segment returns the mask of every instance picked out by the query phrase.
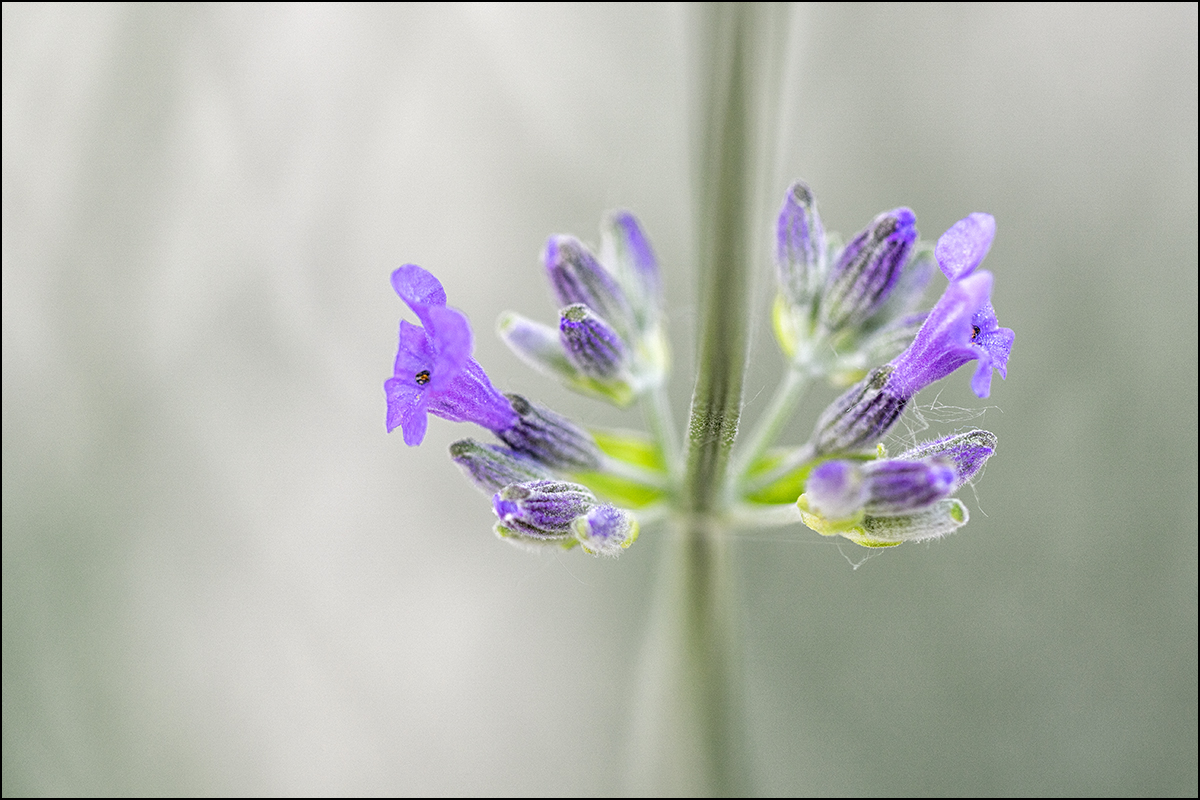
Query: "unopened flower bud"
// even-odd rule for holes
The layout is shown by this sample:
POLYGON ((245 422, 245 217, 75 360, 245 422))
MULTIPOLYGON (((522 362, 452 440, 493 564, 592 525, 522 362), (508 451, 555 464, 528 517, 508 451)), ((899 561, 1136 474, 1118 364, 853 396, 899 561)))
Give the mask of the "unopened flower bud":
POLYGON ((824 282, 826 269, 826 237, 812 192, 805 182, 797 181, 788 190, 777 220, 776 264, 781 291, 793 307, 807 305, 824 282))
POLYGON ((572 524, 576 519, 585 515, 598 504, 595 497, 585 486, 562 481, 540 480, 505 486, 493 496, 493 507, 502 528, 521 536, 544 540, 565 540, 573 537, 572 524))
POLYGON ((971 481, 995 451, 998 439, 994 434, 985 430, 977 429, 941 438, 923 443, 899 455, 898 458, 914 460, 935 457, 944 458, 953 463, 955 473, 954 490, 971 481))
POLYGON ((862 509, 868 498, 868 491, 859 465, 847 460, 832 460, 824 463, 813 469, 806 482, 804 495, 813 511, 829 519, 844 519, 852 517, 862 509))
POLYGON ((544 261, 551 284, 562 307, 581 302, 624 334, 633 330, 632 310, 622 289, 613 276, 609 274, 590 251, 574 237, 560 235, 549 238, 544 253, 544 261))
POLYGON ((637 539, 639 529, 637 521, 632 513, 608 504, 593 507, 585 516, 577 517, 571 525, 572 530, 585 552, 593 555, 616 557, 637 539))
POLYGON ((582 429, 564 417, 540 405, 534 404, 519 395, 506 395, 518 417, 517 423, 507 429, 496 431, 496 435, 511 448, 519 453, 527 455, 539 464, 552 469, 567 470, 595 470, 601 467, 601 454, 593 438, 582 429))
POLYGON ((472 439, 464 439, 451 444, 449 450, 452 459, 477 486, 489 494, 494 493, 506 485, 551 478, 549 474, 529 460, 508 449, 494 445, 484 445, 472 439))
POLYGON ((598 379, 611 379, 620 376, 627 368, 629 356, 628 348, 614 329, 585 305, 577 303, 562 309, 560 313, 560 336, 563 347, 568 357, 583 374, 598 379))
POLYGON ((625 287, 627 299, 634 308, 640 327, 644 330, 649 329, 657 318, 662 298, 662 283, 657 259, 636 217, 627 211, 616 211, 607 215, 601 226, 601 254, 603 263, 612 268, 625 287))
POLYGON ((884 459, 859 463, 843 460, 829 461, 815 468, 807 480, 805 495, 811 510, 829 519, 849 519, 856 515, 889 516, 916 513, 949 496, 955 487, 956 474, 950 460, 935 459, 912 461, 900 459, 884 459))
POLYGON ((908 398, 897 397, 886 389, 893 367, 885 365, 876 368, 832 403, 819 418, 811 441, 816 455, 858 450, 875 445, 891 430, 905 408, 908 398))
POLYGON ((832 269, 827 287, 821 301, 821 320, 830 331, 858 326, 880 307, 888 298, 898 281, 918 236, 915 216, 909 208, 899 208, 880 215, 845 248, 832 269))

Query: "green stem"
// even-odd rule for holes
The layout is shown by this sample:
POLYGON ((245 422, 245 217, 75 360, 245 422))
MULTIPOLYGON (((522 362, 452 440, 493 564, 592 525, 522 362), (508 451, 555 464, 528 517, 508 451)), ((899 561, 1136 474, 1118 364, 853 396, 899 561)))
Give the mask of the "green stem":
POLYGON ((757 477, 752 481, 743 486, 744 492, 749 495, 765 488, 794 470, 813 460, 816 456, 811 443, 807 443, 788 452, 780 462, 768 472, 757 477))
POLYGON ((643 401, 643 409, 647 424, 668 469, 669 485, 672 492, 677 491, 680 476, 679 457, 679 447, 673 415, 670 408, 669 399, 664 381, 657 384, 643 401))
POLYGON ((735 459, 733 472, 735 485, 744 485, 747 474, 759 458, 776 439, 779 433, 791 416, 808 383, 809 373, 796 363, 792 363, 776 390, 768 408, 760 418, 746 445, 739 452, 735 459))
POLYGON ((648 640, 646 677, 639 754, 644 764, 642 792, 660 794, 739 795, 750 793, 749 749, 746 745, 740 646, 737 635, 737 599, 730 562, 728 461, 740 420, 745 367, 748 353, 751 270, 756 250, 753 219, 757 169, 766 122, 766 88, 775 80, 785 13, 780 7, 749 4, 712 4, 698 8, 705 27, 702 53, 706 75, 701 87, 703 142, 698 152, 697 171, 701 323, 698 347, 698 373, 691 404, 685 462, 676 499, 676 514, 658 586, 655 622, 648 640))

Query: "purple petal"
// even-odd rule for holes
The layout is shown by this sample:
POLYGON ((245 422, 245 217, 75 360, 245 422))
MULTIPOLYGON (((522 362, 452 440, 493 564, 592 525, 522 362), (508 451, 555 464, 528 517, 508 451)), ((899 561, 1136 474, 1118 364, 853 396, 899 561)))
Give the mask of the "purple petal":
POLYGON ((956 223, 939 238, 935 250, 935 255, 944 274, 952 281, 967 277, 977 268, 989 251, 995 234, 995 221, 993 215, 976 212, 956 223))
POLYGON ((967 362, 981 357, 985 353, 972 342, 974 316, 987 305, 992 283, 991 272, 981 271, 963 279, 951 282, 917 334, 911 346, 892 362, 895 367, 888 384, 890 390, 905 398, 910 398, 927 385, 950 374, 967 362))
POLYGON ((423 370, 432 370, 436 357, 434 348, 424 329, 403 320, 400 323, 399 346, 394 366, 394 378, 404 379, 407 384, 416 385, 415 376, 423 370))
POLYGON ((472 334, 467 319, 458 311, 442 306, 429 306, 423 308, 427 329, 436 357, 432 366, 427 389, 432 392, 443 391, 465 367, 470 358, 472 346, 472 334))
POLYGON ((426 421, 424 403, 424 393, 416 386, 400 378, 393 378, 386 381, 384 385, 387 402, 387 429, 389 433, 397 427, 403 427, 405 443, 411 446, 415 446, 421 443, 425 431, 426 421))
POLYGON ((508 400, 491 384, 482 367, 473 359, 468 359, 463 368, 455 374, 443 390, 427 393, 426 400, 428 411, 450 421, 470 421, 495 432, 512 427, 519 419, 508 400))
POLYGON ((391 276, 392 285, 397 294, 416 312, 416 306, 445 306, 447 301, 445 292, 439 281, 430 273, 417 265, 407 264, 395 270, 391 276))

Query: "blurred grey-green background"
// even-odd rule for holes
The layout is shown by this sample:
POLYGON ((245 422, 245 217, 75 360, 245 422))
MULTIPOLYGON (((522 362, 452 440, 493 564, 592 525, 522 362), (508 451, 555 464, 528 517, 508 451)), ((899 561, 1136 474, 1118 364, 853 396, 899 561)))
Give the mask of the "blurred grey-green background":
MULTIPOLYGON (((3 794, 207 793, 606 794, 625 791, 638 668, 661 539, 651 531, 617 562, 518 552, 493 538, 489 505, 445 457, 446 444, 469 431, 435 419, 420 450, 384 433, 383 380, 390 375, 402 305, 387 283, 392 268, 413 261, 434 271, 477 330, 476 354, 500 387, 533 395, 587 423, 638 426, 639 419, 573 396, 531 374, 490 333, 500 310, 552 318, 536 256, 547 234, 572 231, 593 242, 602 212, 623 205, 642 218, 665 265, 676 354, 673 399, 682 418, 693 372, 692 41, 687 9, 667 6, 69 6, 3 5, 3 794)), ((770 208, 796 176, 815 187, 827 227, 849 235, 887 207, 912 206, 928 240, 973 210, 993 212, 999 231, 989 259, 1000 321, 1018 332, 1008 379, 978 402, 958 374, 917 398, 933 430, 952 429, 977 408, 1001 445, 969 503, 973 522, 949 540, 872 554, 796 527, 740 536, 736 546, 749 691, 748 723, 759 790, 774 794, 1195 794, 1197 790, 1197 9, 1186 6, 813 6, 794 14, 778 146, 770 155, 770 208)), ((751 419, 769 395, 782 362, 767 332, 768 274, 765 265, 746 398, 751 419)), ((802 408, 789 436, 803 439, 827 391, 802 408)))

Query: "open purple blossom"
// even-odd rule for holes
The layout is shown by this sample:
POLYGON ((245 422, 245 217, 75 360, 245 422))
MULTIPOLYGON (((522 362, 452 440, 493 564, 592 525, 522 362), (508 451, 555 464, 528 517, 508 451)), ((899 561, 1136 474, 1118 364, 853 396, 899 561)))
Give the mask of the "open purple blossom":
POLYGON ((951 282, 917 334, 911 346, 891 363, 896 367, 889 380, 889 390, 905 398, 913 396, 923 387, 950 374, 969 361, 980 361, 970 385, 978 397, 985 398, 990 394, 991 375, 993 368, 1005 378, 1008 359, 1014 339, 1014 331, 999 326, 990 299, 992 276, 988 271, 975 271, 990 248, 995 230, 994 218, 987 214, 975 213, 955 224, 939 239, 935 252, 940 266, 951 282))
POLYGON ((427 271, 409 263, 392 272, 391 281, 396 292, 412 310, 422 324, 418 326, 402 320, 400 324, 399 345, 393 376, 384 383, 387 402, 387 430, 402 427, 405 444, 417 446, 423 441, 427 425, 426 412, 448 420, 473 422, 493 431, 500 431, 515 425, 518 419, 508 400, 493 387, 480 365, 471 356, 473 340, 470 327, 464 314, 447 307, 445 291, 439 281, 427 271))

